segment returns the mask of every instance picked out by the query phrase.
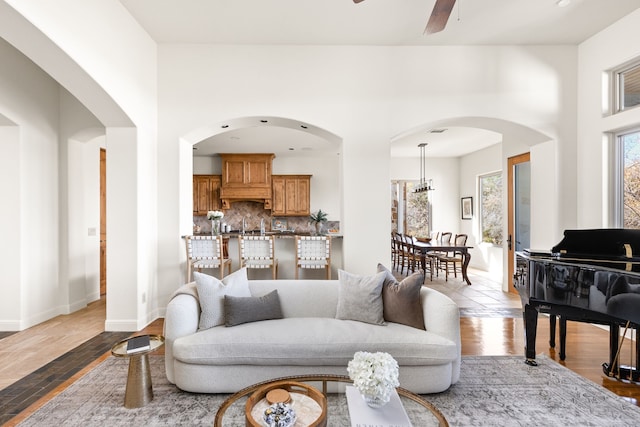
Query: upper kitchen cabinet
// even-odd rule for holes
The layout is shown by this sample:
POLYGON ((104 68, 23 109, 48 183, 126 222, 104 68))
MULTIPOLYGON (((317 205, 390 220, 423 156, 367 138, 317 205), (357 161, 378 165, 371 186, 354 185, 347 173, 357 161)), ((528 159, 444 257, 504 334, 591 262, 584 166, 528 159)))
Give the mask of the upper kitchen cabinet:
POLYGON ((310 181, 311 175, 275 175, 272 177, 273 187, 273 197, 272 216, 310 216, 310 181))
POLYGON ((193 175, 193 215, 206 215, 209 210, 217 210, 221 209, 220 198, 221 176, 217 175, 193 175))
POLYGON ((266 209, 271 209, 272 195, 272 162, 275 154, 220 154, 222 162, 222 172, 221 191, 220 195, 223 209, 229 209, 231 202, 239 200, 251 200, 263 202, 266 209))

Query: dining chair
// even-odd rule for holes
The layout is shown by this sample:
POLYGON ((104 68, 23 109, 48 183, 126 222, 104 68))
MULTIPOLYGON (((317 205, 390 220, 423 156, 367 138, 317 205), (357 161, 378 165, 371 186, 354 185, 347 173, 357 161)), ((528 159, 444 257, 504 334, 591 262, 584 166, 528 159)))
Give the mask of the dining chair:
POLYGON ((231 259, 224 257, 224 244, 222 236, 201 235, 203 236, 186 236, 187 266, 187 283, 191 283, 192 272, 197 269, 198 273, 203 269, 219 269, 219 274, 221 280, 224 276, 224 272, 225 266, 228 270, 228 275, 231 271, 231 259))
MULTIPOLYGON (((439 271, 444 270, 440 262, 440 257, 448 255, 448 251, 433 251, 428 254, 432 259, 436 272, 436 276, 440 277, 439 276, 439 271)), ((437 244, 444 245, 451 245, 451 240, 453 233, 451 232, 442 232, 438 233, 437 244)))
POLYGON ((391 241, 390 239, 391 247, 392 267, 394 271, 398 266, 399 254, 398 246, 396 240, 396 236, 397 232, 393 231, 391 231, 391 241))
POLYGON ((326 279, 331 280, 331 238, 327 236, 299 236, 297 235, 295 239, 296 253, 296 260, 295 279, 298 279, 299 269, 326 269, 326 279))
POLYGON ((416 265, 420 265, 421 261, 421 252, 417 251, 414 245, 414 237, 410 235, 403 235, 404 241, 404 254, 406 259, 407 271, 408 275, 410 270, 414 274, 416 267, 416 265))
MULTIPOLYGON (((453 266, 452 270, 455 278, 457 278, 457 273, 459 270, 462 275, 462 270, 463 254, 460 250, 454 250, 446 254, 439 257, 440 266, 444 265, 443 269, 445 270, 445 281, 449 280, 448 279, 449 271, 449 264, 452 264, 453 266)), ((465 246, 468 238, 467 234, 456 234, 454 241, 454 246, 465 246)))
POLYGON ((245 267, 248 269, 272 269, 272 279, 277 280, 277 275, 278 261, 275 257, 274 242, 274 236, 241 236, 239 238, 239 252, 240 268, 245 267))

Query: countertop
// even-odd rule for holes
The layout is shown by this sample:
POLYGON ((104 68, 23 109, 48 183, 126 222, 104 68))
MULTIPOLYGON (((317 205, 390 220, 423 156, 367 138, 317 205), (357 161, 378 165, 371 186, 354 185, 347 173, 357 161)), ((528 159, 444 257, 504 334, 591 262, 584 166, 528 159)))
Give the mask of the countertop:
MULTIPOLYGON (((281 239, 292 239, 296 236, 307 236, 316 235, 309 232, 301 232, 297 233, 291 232, 269 231, 265 232, 266 237, 272 235, 276 238, 281 239)), ((227 233, 221 233, 222 236, 228 238, 239 237, 242 233, 235 231, 227 233)), ((340 234, 335 234, 331 233, 325 235, 331 238, 341 238, 344 237, 340 234)), ((245 235, 260 235, 259 231, 250 231, 245 233, 245 235)), ((192 234, 196 236, 210 235, 210 232, 202 232, 198 233, 192 234)), ((186 236, 182 236, 183 238, 186 236)))

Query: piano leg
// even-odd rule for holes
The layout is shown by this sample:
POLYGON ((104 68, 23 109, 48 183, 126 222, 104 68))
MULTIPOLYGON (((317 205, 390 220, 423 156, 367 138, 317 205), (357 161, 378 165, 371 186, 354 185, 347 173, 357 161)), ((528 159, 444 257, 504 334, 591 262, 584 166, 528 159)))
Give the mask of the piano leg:
POLYGON ((556 324, 556 316, 551 314, 549 318, 550 322, 550 334, 549 345, 551 348, 555 348, 555 344, 556 324))
POLYGON ((531 366, 537 366, 537 362, 535 360, 536 352, 535 347, 536 343, 537 325, 538 311, 528 304, 524 306, 523 318, 525 327, 525 352, 526 358, 525 363, 531 366))
POLYGON ((561 316, 560 317, 560 360, 564 361, 566 358, 566 329, 567 321, 565 317, 561 316))

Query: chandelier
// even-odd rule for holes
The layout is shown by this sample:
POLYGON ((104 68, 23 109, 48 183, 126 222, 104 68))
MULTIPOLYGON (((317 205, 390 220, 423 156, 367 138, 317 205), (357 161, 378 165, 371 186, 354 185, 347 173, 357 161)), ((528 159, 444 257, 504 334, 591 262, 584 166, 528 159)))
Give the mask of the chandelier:
POLYGON ((413 191, 414 193, 418 193, 435 190, 433 184, 432 179, 426 179, 425 174, 426 164, 425 151, 425 147, 429 144, 425 143, 422 143, 417 146, 420 148, 420 184, 416 185, 413 191))

